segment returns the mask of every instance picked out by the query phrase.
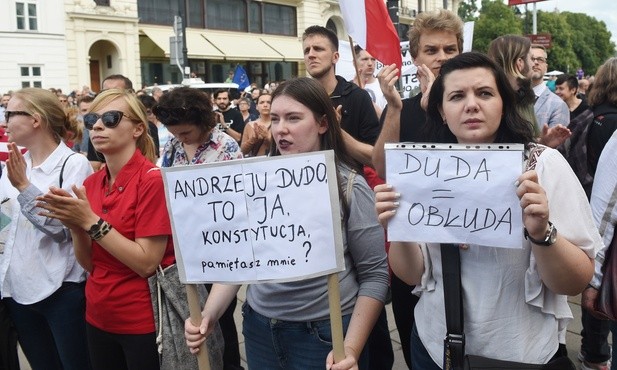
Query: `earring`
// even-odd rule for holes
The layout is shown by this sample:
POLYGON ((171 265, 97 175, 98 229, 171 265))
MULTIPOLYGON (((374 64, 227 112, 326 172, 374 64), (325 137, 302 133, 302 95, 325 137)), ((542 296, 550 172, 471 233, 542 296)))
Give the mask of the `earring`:
POLYGON ((447 125, 447 120, 445 119, 443 119, 443 125, 447 125))

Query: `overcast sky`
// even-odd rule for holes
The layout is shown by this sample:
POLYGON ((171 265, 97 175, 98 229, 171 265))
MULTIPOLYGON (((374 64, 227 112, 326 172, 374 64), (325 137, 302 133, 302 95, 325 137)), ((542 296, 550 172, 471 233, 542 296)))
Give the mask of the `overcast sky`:
MULTIPOLYGON (((568 11, 578 13, 583 13, 605 22, 609 31, 612 35, 611 40, 617 44, 617 1, 613 0, 548 0, 535 3, 538 10, 549 11, 553 11, 556 7, 560 11, 568 11)), ((529 4, 528 8, 530 12, 533 8, 533 4, 529 4)))

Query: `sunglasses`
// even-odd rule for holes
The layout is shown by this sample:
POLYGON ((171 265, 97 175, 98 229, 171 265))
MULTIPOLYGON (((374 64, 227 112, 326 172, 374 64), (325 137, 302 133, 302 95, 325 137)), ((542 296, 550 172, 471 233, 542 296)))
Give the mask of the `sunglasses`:
POLYGON ((24 111, 5 111, 4 114, 5 122, 8 123, 9 119, 13 116, 21 115, 28 116, 33 116, 29 113, 24 111))
POLYGON ((83 116, 84 125, 88 130, 92 130, 96 122, 100 119, 106 128, 115 128, 119 123, 125 115, 128 119, 133 119, 123 112, 116 110, 110 110, 102 114, 92 113, 88 113, 83 116))
POLYGON ((177 119, 182 119, 187 113, 187 109, 184 107, 179 107, 169 108, 157 105, 152 110, 158 119, 162 122, 168 121, 170 118, 177 119))

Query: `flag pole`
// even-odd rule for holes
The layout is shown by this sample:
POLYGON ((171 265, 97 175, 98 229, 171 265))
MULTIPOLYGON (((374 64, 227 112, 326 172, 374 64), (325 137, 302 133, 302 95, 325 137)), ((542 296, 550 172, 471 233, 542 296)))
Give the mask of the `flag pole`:
POLYGON ((354 68, 356 73, 356 77, 358 82, 358 86, 361 88, 364 88, 364 84, 361 78, 356 61, 356 57, 357 57, 354 47, 353 40, 351 36, 348 36, 351 50, 352 54, 354 68))

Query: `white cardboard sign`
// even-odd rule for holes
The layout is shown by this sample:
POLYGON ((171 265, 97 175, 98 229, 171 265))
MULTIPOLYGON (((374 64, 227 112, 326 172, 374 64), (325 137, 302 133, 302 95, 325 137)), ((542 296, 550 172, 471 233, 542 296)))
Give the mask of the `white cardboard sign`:
POLYGON ((397 213, 388 224, 388 236, 390 241, 406 241, 444 243, 465 243, 508 248, 522 248, 522 212, 516 192, 515 182, 522 172, 523 144, 466 145, 454 144, 399 143, 386 145, 386 179, 401 196, 397 213))
POLYGON ((181 281, 187 283, 222 282, 235 283, 255 283, 269 281, 290 281, 327 274, 344 270, 340 211, 336 169, 332 150, 305 154, 268 158, 264 157, 162 169, 168 209, 170 213, 176 257, 181 281))

